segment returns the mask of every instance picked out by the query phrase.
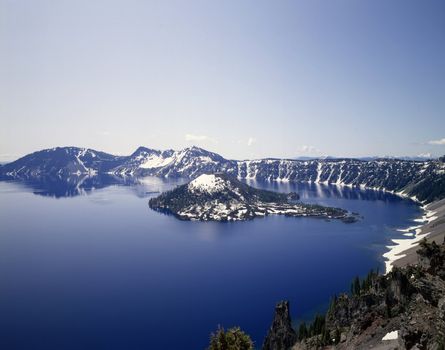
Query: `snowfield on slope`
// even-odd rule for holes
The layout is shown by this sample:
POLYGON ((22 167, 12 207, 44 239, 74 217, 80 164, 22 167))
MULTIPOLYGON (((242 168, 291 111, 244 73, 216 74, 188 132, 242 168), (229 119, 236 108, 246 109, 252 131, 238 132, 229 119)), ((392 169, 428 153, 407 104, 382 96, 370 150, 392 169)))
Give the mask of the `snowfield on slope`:
POLYGON ((203 174, 194 180, 189 183, 188 188, 191 192, 195 191, 206 192, 210 194, 218 192, 223 190, 227 185, 224 180, 220 177, 218 177, 213 174, 203 174))

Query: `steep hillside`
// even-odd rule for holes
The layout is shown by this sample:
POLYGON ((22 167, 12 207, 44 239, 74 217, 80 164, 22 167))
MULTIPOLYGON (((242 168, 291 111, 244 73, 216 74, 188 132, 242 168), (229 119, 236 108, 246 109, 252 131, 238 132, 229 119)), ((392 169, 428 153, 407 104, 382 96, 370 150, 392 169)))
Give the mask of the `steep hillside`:
POLYGON ((192 147, 177 151, 171 150, 161 151, 140 147, 124 162, 111 172, 122 175, 133 175, 144 176, 149 175, 167 177, 183 177, 192 178, 200 175, 204 173, 215 173, 220 172, 233 173, 236 166, 236 162, 227 160, 215 153, 196 147, 192 147))
POLYGON ((313 349, 430 349, 443 349, 445 345, 445 243, 440 246, 423 240, 418 251, 419 261, 417 265, 394 269, 389 273, 382 276, 372 270, 365 279, 360 280, 356 278, 352 284, 350 294, 343 294, 332 299, 328 312, 324 316, 318 315, 310 325, 300 324, 298 334, 290 327, 289 313, 279 312, 283 304, 279 304, 272 326, 264 342, 263 350, 282 349, 304 350, 313 349), (276 344, 287 344, 280 347, 276 344))
POLYGON ((291 160, 269 160, 246 161, 238 162, 237 176, 241 178, 261 180, 307 182, 343 185, 369 188, 395 192, 414 197, 421 201, 431 201, 445 197, 445 164, 440 160, 423 162, 392 159, 384 159, 365 161, 352 159, 316 160, 305 161, 291 160))
POLYGON ((74 147, 58 147, 56 148, 39 151, 25 156, 0 168, 0 174, 4 177, 36 177, 56 174, 66 176, 74 174, 89 174, 106 173, 115 167, 128 157, 116 156, 91 149, 74 147))

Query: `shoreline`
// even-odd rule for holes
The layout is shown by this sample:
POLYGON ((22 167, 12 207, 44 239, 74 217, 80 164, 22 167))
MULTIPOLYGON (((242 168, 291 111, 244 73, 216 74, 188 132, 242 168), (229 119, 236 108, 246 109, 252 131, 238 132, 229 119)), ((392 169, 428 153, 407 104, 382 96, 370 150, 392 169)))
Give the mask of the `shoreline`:
MULTIPOLYGON (((385 247, 389 250, 382 254, 385 266, 385 274, 389 273, 394 266, 399 267, 417 263, 418 259, 416 251, 419 243, 424 237, 429 242, 434 241, 439 245, 445 241, 445 198, 422 206, 423 202, 419 200, 416 196, 412 196, 406 193, 406 189, 397 191, 392 190, 388 190, 382 187, 371 187, 361 184, 346 184, 342 182, 338 182, 332 183, 328 181, 301 181, 304 182, 319 185, 355 188, 380 192, 389 193, 406 200, 411 200, 420 205, 423 212, 422 216, 413 220, 417 224, 404 228, 399 228, 395 230, 403 233, 404 238, 397 238, 391 239, 392 244, 385 247)), ((265 180, 271 182, 291 182, 287 179, 278 178, 276 179, 271 179, 265 180)))
POLYGON ((394 244, 386 246, 389 250, 383 254, 385 266, 385 274, 391 271, 394 266, 399 267, 403 267, 409 264, 416 264, 418 259, 416 252, 420 241, 424 238, 429 242, 435 241, 438 245, 444 241, 445 235, 445 199, 430 203, 421 207, 423 214, 420 218, 414 219, 414 222, 419 223, 406 228, 400 228, 396 231, 404 233, 405 238, 390 239, 394 244))

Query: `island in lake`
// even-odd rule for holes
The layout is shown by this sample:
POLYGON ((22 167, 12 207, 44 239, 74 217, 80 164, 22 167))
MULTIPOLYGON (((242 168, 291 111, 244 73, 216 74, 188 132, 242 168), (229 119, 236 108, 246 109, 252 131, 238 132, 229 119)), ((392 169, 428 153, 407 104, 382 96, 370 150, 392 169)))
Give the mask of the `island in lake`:
POLYGON ((150 198, 149 205, 151 209, 165 213, 172 214, 182 220, 219 221, 234 221, 247 220, 272 214, 299 217, 314 217, 330 219, 339 219, 345 222, 352 222, 356 221, 356 216, 343 209, 306 204, 299 202, 299 194, 292 192, 287 194, 258 189, 250 186, 229 175, 217 173, 219 174, 205 174, 201 175, 187 184, 181 185, 154 198, 150 198))

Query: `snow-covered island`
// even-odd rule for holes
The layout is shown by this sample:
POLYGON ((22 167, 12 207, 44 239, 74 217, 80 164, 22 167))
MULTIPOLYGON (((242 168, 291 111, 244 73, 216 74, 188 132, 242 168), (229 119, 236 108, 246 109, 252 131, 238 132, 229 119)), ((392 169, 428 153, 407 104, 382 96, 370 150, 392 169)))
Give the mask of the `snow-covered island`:
POLYGON ((299 196, 294 191, 288 194, 256 189, 226 174, 203 174, 187 184, 179 186, 172 190, 150 199, 149 206, 154 210, 174 215, 181 220, 224 221, 233 221, 246 220, 273 214, 299 217, 300 216, 316 217, 330 219, 338 219, 348 222, 354 222, 356 218, 343 209, 312 205, 297 202, 299 196))

